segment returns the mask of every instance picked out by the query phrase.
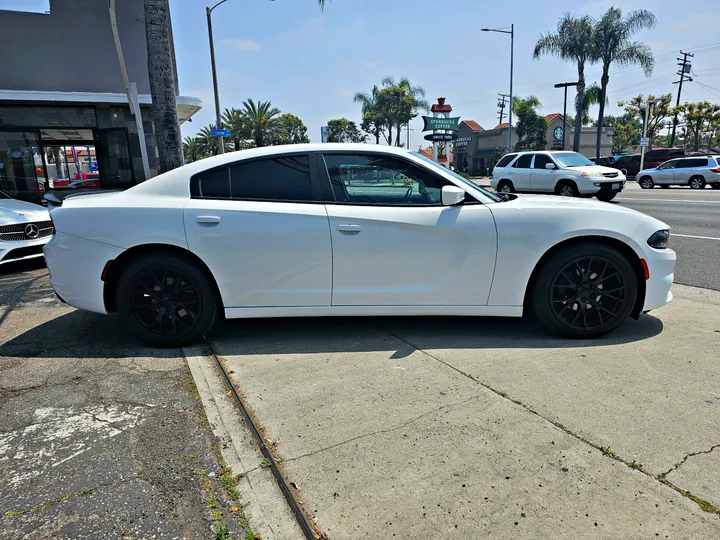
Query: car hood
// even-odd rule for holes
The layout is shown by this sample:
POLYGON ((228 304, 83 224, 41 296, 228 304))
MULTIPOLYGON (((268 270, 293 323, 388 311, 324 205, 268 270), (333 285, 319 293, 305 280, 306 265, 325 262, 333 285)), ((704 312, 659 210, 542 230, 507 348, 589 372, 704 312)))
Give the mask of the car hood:
POLYGON ((562 168, 573 171, 585 172, 592 173, 590 172, 609 173, 618 173, 618 169, 600 165, 593 165, 589 166, 567 167, 562 168))
POLYGON ((633 209, 618 204, 603 202, 589 198, 579 198, 565 197, 554 195, 530 195, 518 194, 514 200, 495 204, 508 205, 512 205, 519 209, 525 208, 540 209, 545 209, 549 211, 557 211, 563 209, 583 210, 608 214, 608 220, 612 219, 611 215, 623 214, 656 221, 659 229, 664 228, 669 229, 668 225, 648 215, 633 209))
POLYGON ((41 206, 27 202, 13 199, 0 199, 0 226, 21 223, 40 221, 47 221, 50 219, 48 210, 41 206))

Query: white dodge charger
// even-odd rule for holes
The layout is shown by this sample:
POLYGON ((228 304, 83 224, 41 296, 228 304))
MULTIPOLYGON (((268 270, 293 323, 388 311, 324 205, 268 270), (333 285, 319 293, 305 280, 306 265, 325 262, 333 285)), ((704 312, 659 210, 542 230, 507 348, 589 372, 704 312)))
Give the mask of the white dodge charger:
POLYGON ((669 227, 656 219, 621 206, 589 200, 508 194, 498 197, 420 155, 392 147, 349 144, 314 144, 260 148, 212 157, 165 173, 123 192, 69 195, 50 209, 56 232, 45 251, 52 284, 60 298, 75 307, 99 313, 117 312, 121 321, 142 340, 160 346, 178 346, 201 338, 218 318, 419 315, 518 316, 529 310, 551 329, 569 337, 588 338, 609 333, 627 318, 659 307, 670 301, 676 255, 668 247, 669 227))

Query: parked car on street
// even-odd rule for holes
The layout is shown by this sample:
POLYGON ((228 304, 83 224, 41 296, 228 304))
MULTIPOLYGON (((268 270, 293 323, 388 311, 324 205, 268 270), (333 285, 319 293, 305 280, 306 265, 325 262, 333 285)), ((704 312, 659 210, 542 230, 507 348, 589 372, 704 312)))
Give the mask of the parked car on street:
POLYGON ((447 315, 519 317, 530 311, 552 330, 567 336, 590 339, 610 332, 629 317, 657 308, 670 301, 676 255, 667 246, 670 228, 661 221, 628 208, 588 200, 526 195, 495 195, 421 155, 398 148, 358 144, 309 144, 258 148, 215 156, 169 171, 122 192, 66 193, 50 209, 57 232, 44 250, 52 284, 61 299, 78 308, 101 313, 117 312, 122 323, 139 338, 155 345, 176 346, 200 339, 218 317, 235 318, 332 316, 447 315), (374 174, 347 179, 343 172, 355 167, 374 174), (408 184, 391 181, 396 174, 409 179, 408 184))
POLYGON ((680 148, 654 148, 656 149, 646 150, 643 162, 643 168, 654 168, 671 159, 681 157, 685 155, 684 149, 680 148))
POLYGON ((641 155, 639 154, 629 154, 620 156, 612 163, 608 163, 607 166, 621 171, 625 175, 627 179, 635 178, 640 169, 640 165, 641 155))
POLYGON ((0 265, 19 260, 41 257, 43 256, 43 246, 49 242, 53 232, 53 226, 47 208, 28 202, 14 199, 7 193, 0 191, 0 265))
POLYGON ((584 196, 594 196, 603 201, 611 201, 624 187, 626 179, 622 173, 615 169, 594 164, 587 158, 575 152, 563 151, 538 151, 506 154, 497 164, 493 170, 491 185, 497 191, 507 193, 521 192, 538 193, 553 193, 560 195, 573 197, 584 196))
POLYGON ((638 174, 638 182, 642 188, 649 189, 657 185, 664 187, 674 185, 689 186, 694 189, 701 189, 708 185, 715 189, 720 189, 720 155, 714 156, 701 156, 687 157, 669 160, 654 168, 645 169, 638 174))

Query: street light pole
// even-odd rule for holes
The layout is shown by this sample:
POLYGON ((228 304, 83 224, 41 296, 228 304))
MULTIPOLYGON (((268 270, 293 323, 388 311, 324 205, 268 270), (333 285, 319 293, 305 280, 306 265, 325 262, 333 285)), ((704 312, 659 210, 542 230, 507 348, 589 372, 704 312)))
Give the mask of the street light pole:
POLYGON ((576 82, 567 82, 565 83, 558 83, 553 86, 556 88, 564 88, 564 95, 563 118, 563 131, 562 150, 566 150, 566 132, 567 122, 566 118, 567 106, 567 88, 570 86, 576 86, 580 83, 576 82))
MULTIPOLYGON (((213 10, 228 0, 222 0, 212 7, 206 7, 206 12, 208 28, 212 73, 214 93, 216 118, 216 129, 222 129, 221 120, 219 96, 216 68, 214 45, 212 27, 212 23, 211 14, 213 10)), ((224 153, 224 137, 218 137, 218 147, 220 155, 224 153)))
POLYGON ((481 31, 488 32, 494 32, 508 34, 510 35, 511 42, 510 55, 510 80, 509 101, 510 99, 509 107, 508 140, 508 152, 512 152, 512 142, 513 96, 513 75, 514 53, 514 22, 511 26, 509 31, 500 29, 482 28, 481 31))

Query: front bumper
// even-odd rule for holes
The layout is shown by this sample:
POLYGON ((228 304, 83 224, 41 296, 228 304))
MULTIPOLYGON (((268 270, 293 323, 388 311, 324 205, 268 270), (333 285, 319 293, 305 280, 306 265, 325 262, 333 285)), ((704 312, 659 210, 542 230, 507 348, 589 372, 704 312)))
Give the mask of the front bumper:
POLYGON ((69 305, 82 309, 103 314, 107 312, 104 303, 104 283, 101 279, 102 272, 107 262, 114 259, 124 251, 122 248, 58 232, 45 247, 44 252, 46 261, 50 275, 50 282, 58 296, 69 305))
POLYGON ((21 241, 0 241, 0 265, 6 264, 12 262, 42 257, 43 255, 43 247, 50 241, 51 237, 38 238, 40 239, 21 241))
POLYGON ((676 264, 676 253, 670 249, 659 250, 648 248, 645 259, 648 265, 649 277, 646 281, 646 288, 645 301, 642 309, 643 313, 661 307, 672 300, 671 285, 672 287, 674 276, 674 271, 676 264))
POLYGON ((597 196, 600 195, 608 195, 620 193, 625 188, 626 181, 623 177, 618 179, 607 180, 599 179, 591 182, 589 181, 583 184, 582 182, 578 184, 578 190, 581 194, 597 196), (613 189, 613 185, 619 185, 618 189, 613 189), (600 184, 599 186, 595 186, 596 182, 600 184))

